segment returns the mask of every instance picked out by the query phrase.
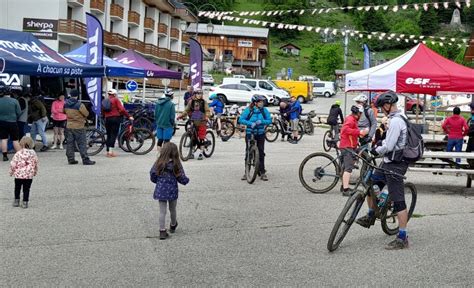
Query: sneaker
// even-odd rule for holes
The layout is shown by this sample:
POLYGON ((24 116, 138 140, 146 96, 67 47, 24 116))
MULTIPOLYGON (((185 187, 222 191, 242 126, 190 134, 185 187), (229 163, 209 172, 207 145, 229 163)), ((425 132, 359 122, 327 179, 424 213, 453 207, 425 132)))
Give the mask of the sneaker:
POLYGON ((346 190, 348 191, 344 191, 344 189, 342 189, 342 196, 347 197, 353 196, 352 195, 354 191, 351 189, 346 190))
POLYGON ((3 161, 9 161, 9 160, 8 156, 3 156, 3 161))
POLYGON ((28 207, 28 201, 23 201, 23 203, 22 208, 27 209, 28 207))
POLYGON ((58 148, 57 144, 55 144, 50 148, 53 149, 57 149, 58 148))
POLYGON ((40 152, 45 152, 49 150, 50 148, 49 147, 45 145, 46 146, 43 146, 40 150, 40 152))
POLYGON ((64 150, 64 148, 63 144, 60 144, 59 148, 60 150, 64 150))
POLYGON ((405 240, 404 240, 400 238, 396 237, 396 239, 389 243, 385 248, 387 250, 399 250, 407 248, 409 248, 408 236, 405 240))
POLYGON ((83 165, 95 165, 96 162, 89 159, 83 161, 83 165))
POLYGON ((165 229, 164 231, 160 231, 160 235, 159 238, 160 240, 164 240, 168 238, 169 236, 169 235, 165 229))
POLYGON ((294 140, 290 143, 293 144, 298 144, 298 141, 296 140, 294 140))
POLYGON ((204 158, 203 159, 203 154, 199 154, 198 158, 196 159, 199 160, 203 160, 204 158))
POLYGON ((260 177, 262 181, 268 181, 268 178, 264 172, 263 175, 262 173, 260 177))
POLYGON ((13 206, 14 207, 19 207, 20 203, 20 199, 14 199, 13 206))
POLYGON ((171 225, 170 223, 170 233, 175 233, 176 229, 178 225, 178 223, 177 221, 175 225, 171 225))
POLYGON ((194 154, 191 154, 189 157, 189 159, 194 159, 194 157, 195 159, 194 154))
POLYGON ((68 163, 70 165, 74 165, 80 163, 76 160, 69 160, 68 163))
POLYGON ((368 228, 371 226, 375 224, 375 217, 369 217, 368 215, 364 215, 366 216, 361 217, 356 220, 356 223, 363 227, 368 228))
POLYGON ((244 174, 241 178, 242 181, 246 181, 247 179, 246 174, 244 174))

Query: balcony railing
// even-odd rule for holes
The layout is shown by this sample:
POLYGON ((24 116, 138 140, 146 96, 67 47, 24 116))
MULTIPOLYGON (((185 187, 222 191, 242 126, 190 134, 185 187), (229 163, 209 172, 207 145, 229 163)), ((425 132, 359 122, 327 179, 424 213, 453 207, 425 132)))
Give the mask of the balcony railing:
POLYGON ((128 20, 129 24, 136 25, 134 26, 139 26, 140 24, 140 14, 137 12, 130 10, 128 12, 128 20))
POLYGON ((70 6, 75 7, 82 7, 84 4, 84 0, 69 0, 67 1, 70 6))
POLYGON ((168 27, 167 25, 163 23, 159 23, 158 28, 158 33, 160 34, 167 35, 168 31, 168 27))
POLYGON ((170 34, 171 38, 179 39, 179 30, 175 28, 171 28, 170 30, 170 34))
POLYGON ((86 38, 87 30, 86 25, 78 21, 74 20, 67 20, 61 19, 60 21, 59 19, 58 31, 59 33, 70 34, 75 35, 80 37, 78 38, 86 38))
POLYGON ((117 4, 111 4, 110 7, 110 18, 112 19, 123 20, 124 14, 124 8, 121 6, 117 4))
POLYGON ((139 40, 135 39, 129 39, 129 44, 128 48, 131 49, 132 49, 138 52, 145 53, 145 43, 139 40))
POLYGON ((90 2, 90 6, 91 12, 104 13, 105 9, 105 0, 91 0, 90 2))
POLYGON ((144 28, 145 30, 154 31, 155 27, 155 21, 151 18, 148 17, 144 19, 144 28))
POLYGON ((104 31, 104 41, 106 45, 119 47, 126 50, 127 49, 129 48, 129 39, 121 34, 108 32, 109 31, 104 31))
POLYGON ((164 59, 169 59, 171 58, 170 53, 171 53, 170 50, 169 50, 165 48, 158 48, 159 50, 158 57, 164 59))

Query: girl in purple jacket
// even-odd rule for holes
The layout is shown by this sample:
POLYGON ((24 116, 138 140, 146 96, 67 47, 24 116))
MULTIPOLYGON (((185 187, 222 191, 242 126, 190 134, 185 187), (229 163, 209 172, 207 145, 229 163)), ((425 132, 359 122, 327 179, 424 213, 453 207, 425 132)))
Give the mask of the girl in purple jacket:
POLYGON ((150 170, 150 180, 156 184, 153 197, 154 199, 159 201, 160 213, 159 219, 160 231, 160 240, 164 240, 169 236, 165 227, 165 223, 167 204, 169 204, 170 215, 171 219, 170 226, 170 232, 174 233, 178 225, 176 217, 176 210, 178 195, 178 183, 185 185, 189 182, 189 178, 186 176, 180 161, 177 147, 174 143, 168 142, 163 145, 160 155, 158 159, 150 170))

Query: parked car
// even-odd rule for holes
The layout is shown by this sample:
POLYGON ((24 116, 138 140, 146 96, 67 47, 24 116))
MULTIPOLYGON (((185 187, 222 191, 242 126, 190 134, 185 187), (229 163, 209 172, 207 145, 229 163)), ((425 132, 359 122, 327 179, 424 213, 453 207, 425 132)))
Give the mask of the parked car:
POLYGON ((203 84, 208 85, 214 85, 214 79, 212 75, 208 74, 203 74, 202 78, 203 82, 203 84))
POLYGON ((258 91, 250 86, 245 84, 235 83, 237 84, 224 84, 214 87, 210 89, 210 94, 215 93, 219 97, 225 101, 225 104, 229 104, 231 102, 246 103, 250 103, 253 95, 257 94, 261 94, 265 96, 267 100, 265 104, 267 105, 272 103, 275 101, 273 95, 265 93, 258 91))
POLYGON ((410 111, 414 114, 416 114, 417 107, 419 107, 421 113, 422 110, 423 112, 424 106, 424 104, 422 100, 417 100, 417 97, 415 96, 406 96, 407 98, 406 100, 405 111, 410 111))
POLYGON ((313 95, 316 96, 323 96, 327 98, 331 97, 335 95, 337 90, 335 82, 325 81, 312 81, 313 89, 313 95))
POLYGON ((288 92, 280 88, 273 82, 269 80, 261 79, 237 78, 223 78, 223 84, 246 84, 256 90, 260 94, 266 95, 269 100, 268 104, 269 103, 275 105, 279 105, 280 101, 285 100, 289 100, 290 96, 288 92))
POLYGON ((312 85, 310 82, 304 81, 282 80, 274 80, 273 82, 279 86, 280 88, 284 89, 289 92, 292 97, 296 97, 300 103, 305 103, 309 101, 312 101, 313 97, 312 85))

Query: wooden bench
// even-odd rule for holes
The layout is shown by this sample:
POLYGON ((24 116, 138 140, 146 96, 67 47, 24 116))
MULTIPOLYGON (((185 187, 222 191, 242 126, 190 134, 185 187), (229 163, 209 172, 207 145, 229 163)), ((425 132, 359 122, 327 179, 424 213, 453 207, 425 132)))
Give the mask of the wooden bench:
POLYGON ((409 171, 416 172, 428 172, 436 174, 447 174, 466 175, 467 177, 466 187, 471 188, 474 177, 474 167, 472 167, 464 160, 474 159, 474 153, 468 152, 452 152, 430 151, 425 151, 422 159, 409 167, 409 171), (461 163, 456 163, 454 158, 461 158, 461 163))

